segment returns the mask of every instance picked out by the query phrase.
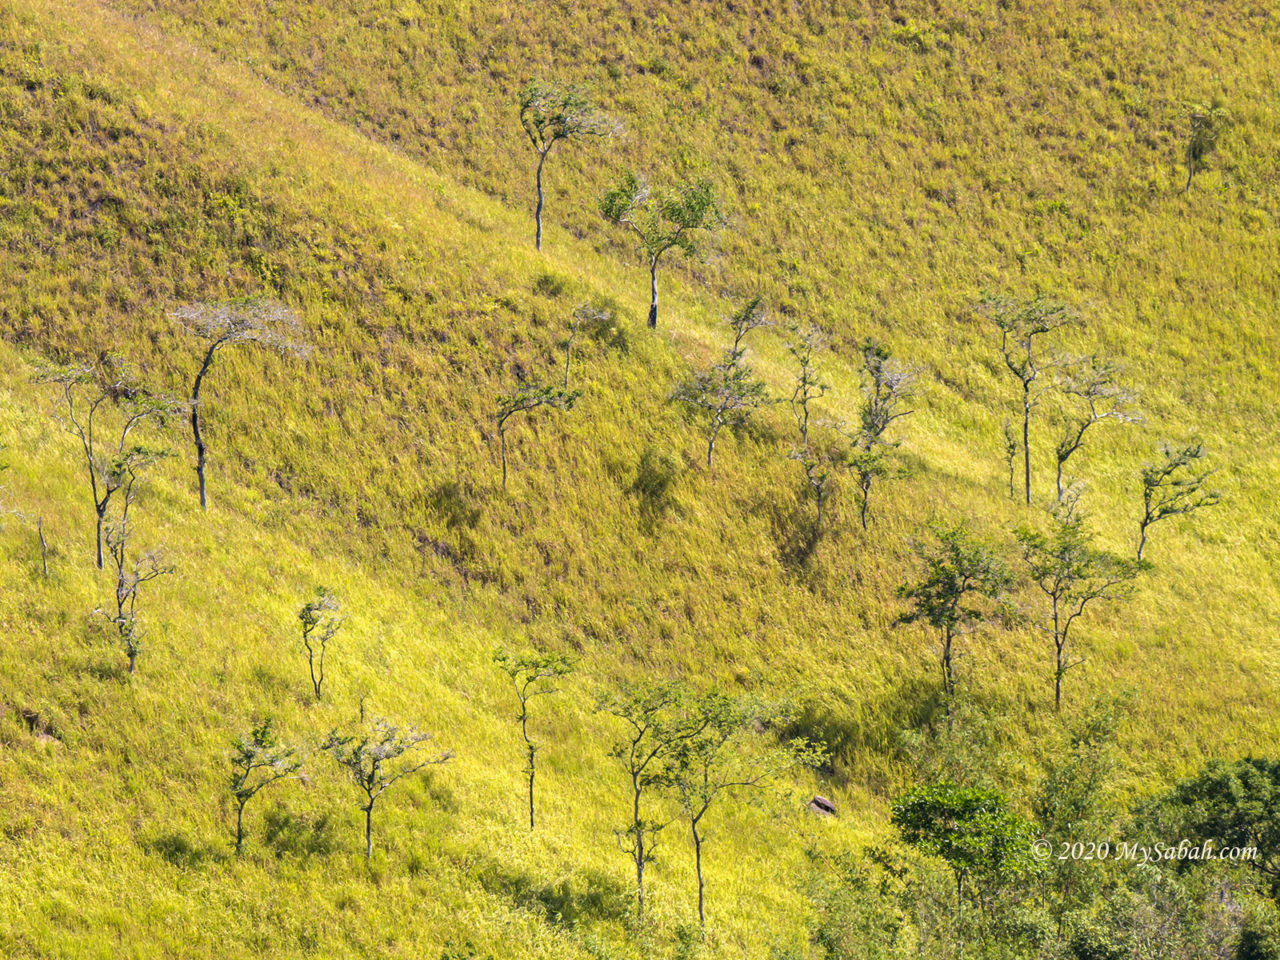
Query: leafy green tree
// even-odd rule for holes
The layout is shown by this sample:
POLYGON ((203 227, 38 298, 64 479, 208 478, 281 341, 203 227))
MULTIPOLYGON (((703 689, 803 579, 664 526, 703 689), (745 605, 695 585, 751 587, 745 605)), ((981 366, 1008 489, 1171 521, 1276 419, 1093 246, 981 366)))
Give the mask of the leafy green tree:
POLYGON ((1084 662, 1084 658, 1070 659, 1070 646, 1073 627, 1089 606, 1096 602, 1128 596, 1136 576, 1148 566, 1142 562, 1118 557, 1094 546, 1093 537, 1083 526, 1082 518, 1070 509, 1059 509, 1052 514, 1050 532, 1046 534, 1024 525, 1015 531, 1029 577, 1046 599, 1048 606, 1039 628, 1054 646, 1054 675, 1055 709, 1060 709, 1063 679, 1068 671, 1084 662))
POLYGON ((1046 374, 1060 363, 1053 354, 1043 351, 1042 341, 1060 329, 1078 323, 1078 314, 1064 303, 1037 295, 1034 299, 1024 301, 993 297, 984 300, 979 308, 992 322, 1000 336, 1000 346, 1006 368, 1018 381, 1021 394, 1021 439, 1025 501, 1029 506, 1032 501, 1030 425, 1033 411, 1053 384, 1046 374))
POLYGON ((704 821, 715 802, 747 789, 763 787, 782 773, 797 766, 818 766, 825 757, 825 749, 802 738, 761 746, 762 730, 783 727, 792 719, 781 710, 715 693, 695 698, 688 708, 687 725, 700 728, 700 732, 678 742, 670 763, 670 780, 677 794, 693 840, 698 894, 698 913, 701 930, 706 928, 703 849, 707 839, 704 821))
POLYGON ((536 80, 523 87, 519 94, 519 110, 520 122, 538 157, 536 173, 537 204, 535 214, 535 245, 540 251, 542 236, 542 216, 544 204, 543 171, 546 160, 555 144, 589 137, 610 135, 616 126, 594 103, 589 91, 577 85, 564 85, 536 80))
POLYGON ((1180 837, 1199 845, 1210 841, 1217 850, 1225 848, 1254 849, 1255 855, 1250 859, 1243 859, 1267 887, 1273 899, 1280 899, 1280 760, 1250 756, 1236 761, 1212 759, 1195 776, 1179 782, 1161 804, 1170 813, 1180 837))
POLYGON ((303 355, 305 350, 301 343, 301 323, 294 312, 282 304, 267 299, 253 298, 221 304, 204 304, 185 306, 174 313, 174 318, 185 331, 204 340, 207 344, 201 365, 194 379, 190 403, 190 419, 196 454, 196 467, 201 508, 207 509, 206 482, 206 448, 201 427, 201 388, 218 352, 225 348, 239 344, 256 343, 285 354, 303 355))
POLYGON ((1143 504, 1143 515, 1139 522, 1139 540, 1136 557, 1141 561, 1147 541, 1149 526, 1174 516, 1185 515, 1221 502, 1222 498, 1219 492, 1205 489, 1205 485, 1215 471, 1205 468, 1203 464, 1206 454, 1202 445, 1196 444, 1180 447, 1169 444, 1160 444, 1161 460, 1144 464, 1140 474, 1143 504))
POLYGON ((1118 382, 1119 368, 1112 360, 1094 355, 1078 359, 1066 365, 1058 388, 1073 406, 1064 414, 1059 441, 1055 449, 1057 501, 1062 501, 1064 496, 1064 468, 1069 459, 1083 446, 1086 434, 1094 425, 1110 420, 1119 423, 1134 423, 1140 419, 1131 408, 1136 396, 1118 382))
POLYGON ((497 428, 499 433, 502 469, 502 488, 506 490, 508 471, 507 448, 507 428, 512 417, 522 413, 526 414, 540 407, 567 410, 571 410, 581 394, 580 389, 571 391, 550 386, 533 385, 521 382, 513 392, 499 396, 496 418, 497 428))
POLYGON ((367 798, 361 807, 365 815, 366 861, 372 858, 372 827, 375 804, 381 795, 398 780, 431 765, 443 764, 454 757, 453 751, 443 751, 416 763, 397 763, 401 758, 420 746, 433 740, 434 735, 394 726, 384 719, 378 718, 373 721, 371 730, 361 735, 341 735, 334 729, 321 745, 321 749, 331 754, 367 798))
POLYGON ((911 609, 898 618, 897 623, 924 622, 940 632, 940 660, 945 696, 952 698, 956 690, 953 664, 955 640, 987 620, 993 604, 1013 581, 1007 566, 993 549, 973 536, 965 524, 948 524, 936 521, 929 524, 933 537, 932 542, 916 543, 915 550, 926 566, 923 578, 913 585, 902 585, 897 595, 911 602, 911 609))
POLYGON ((546 683, 565 677, 576 669, 576 662, 565 655, 531 653, 516 655, 500 649, 494 653, 494 661, 512 681, 519 704, 519 710, 515 718, 520 726, 521 737, 526 745, 529 818, 530 829, 535 829, 535 793, 536 757, 539 746, 530 736, 528 727, 530 701, 537 697, 555 694, 558 690, 546 683))
POLYGON ((634 172, 628 172, 601 198, 599 210, 606 219, 634 233, 647 260, 651 279, 651 301, 648 317, 648 327, 656 328, 658 315, 657 269, 662 256, 674 248, 690 258, 702 255, 706 235, 724 224, 725 219, 719 207, 715 189, 709 181, 683 182, 672 187, 654 190, 634 172))
POLYGON ((715 445, 721 431, 726 427, 739 427, 748 422, 754 411, 771 403, 765 384, 757 378, 751 366, 745 362, 745 336, 753 330, 767 324, 760 308, 760 297, 749 301, 728 320, 734 334, 732 346, 725 352, 720 362, 680 383, 672 394, 672 401, 685 404, 703 413, 708 419, 707 466, 712 469, 715 445))
POLYGON ((1011 810, 1006 797, 997 791, 959 786, 944 782, 936 784, 916 786, 898 797, 892 805, 892 822, 906 842, 927 854, 941 858, 950 866, 954 876, 958 911, 963 912, 966 883, 978 886, 1000 882, 1034 866, 1032 847, 1034 832, 1031 824, 1011 810))
POLYGON ((624 734, 610 749, 610 756, 619 762, 626 775, 631 803, 631 816, 628 824, 617 831, 619 845, 629 856, 634 867, 637 887, 637 920, 643 923, 645 912, 645 871, 654 858, 659 835, 669 822, 654 817, 649 810, 655 793, 671 786, 674 763, 685 743, 701 735, 709 723, 707 718, 689 710, 690 694, 681 684, 669 682, 624 685, 617 691, 602 695, 597 702, 597 711, 611 715, 623 722, 624 734))
POLYGON ((1194 173, 1217 147, 1222 136, 1230 127, 1233 121, 1231 113, 1219 99, 1215 98, 1212 102, 1192 103, 1189 109, 1189 129, 1186 152, 1187 179, 1182 192, 1189 190, 1194 173))
POLYGON ((253 797, 270 785, 284 779, 297 776, 303 764, 295 748, 281 745, 275 733, 273 718, 267 717, 252 727, 248 734, 237 736, 232 742, 230 787, 237 806, 235 836, 235 854, 238 859, 241 855, 244 835, 243 818, 245 807, 253 797))
POLYGON ((328 646, 346 620, 341 614, 341 602, 325 586, 317 587, 314 598, 305 602, 298 613, 302 644, 308 654, 310 676, 316 701, 322 698, 322 687, 325 677, 325 660, 328 646))
POLYGON ((858 429, 851 438, 852 444, 845 460, 857 479, 861 526, 865 531, 868 526, 871 489, 876 480, 891 475, 894 469, 889 457, 899 444, 887 440, 884 435, 894 422, 912 412, 903 406, 914 388, 915 374, 895 361, 889 347, 872 338, 866 338, 861 347, 866 379, 858 429))
POLYGON ((65 408, 64 425, 80 440, 96 517, 96 563, 99 570, 104 568, 103 537, 108 508, 113 498, 134 472, 129 468, 150 460, 146 449, 130 442, 130 436, 145 420, 163 421, 184 405, 170 398, 153 393, 141 385, 130 365, 118 355, 106 355, 94 363, 58 364, 44 361, 38 366, 35 382, 55 385, 61 392, 65 408), (104 428, 101 419, 104 408, 114 408, 118 413, 112 428, 104 428), (109 429, 110 440, 104 441, 101 436, 104 429, 109 429))

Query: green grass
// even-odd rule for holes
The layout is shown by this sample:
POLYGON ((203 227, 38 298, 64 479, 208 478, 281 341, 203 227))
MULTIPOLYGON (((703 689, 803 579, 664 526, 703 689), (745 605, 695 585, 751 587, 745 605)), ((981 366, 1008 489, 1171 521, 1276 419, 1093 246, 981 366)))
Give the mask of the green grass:
MULTIPOLYGON (((629 932, 626 863, 611 832, 625 815, 622 785, 603 753, 612 728, 588 709, 595 690, 649 669, 724 687, 799 696, 841 748, 835 776, 760 808, 725 808, 709 855, 712 944, 718 955, 752 957, 806 942, 808 846, 834 851, 887 835, 887 799, 912 776, 897 740, 937 698, 931 636, 891 625, 916 536, 930 517, 965 515, 1003 539, 1025 513, 1005 498, 1000 429, 1015 400, 988 330, 969 308, 983 291, 1052 290, 1082 305, 1088 323, 1071 347, 1116 354, 1142 397, 1145 426, 1100 430, 1078 463, 1094 525, 1108 545, 1127 550, 1136 528, 1135 473, 1159 437, 1203 437, 1221 467, 1226 506, 1155 530, 1149 556, 1158 565, 1131 602, 1099 609, 1080 635, 1089 662, 1067 678, 1068 711, 1093 695, 1135 690, 1123 736, 1125 785, 1167 781, 1211 755, 1262 749, 1276 737, 1276 427, 1277 20, 1263 4, 904 8, 902 21, 866 7, 810 13, 656 5, 619 34, 620 5, 179 3, 0 4, 0 384, 5 503, 44 522, 52 544, 50 581, 38 577, 32 523, 15 516, 0 530, 0 722, 1 926, 13 956, 438 955, 450 939, 496 957, 665 955, 694 910, 685 840, 673 831, 654 874, 655 927, 648 941, 629 932), (72 438, 55 425, 53 394, 29 384, 28 360, 48 351, 126 351, 155 385, 185 393, 199 357, 166 314, 181 303, 267 291, 299 310, 316 348, 305 363, 243 348, 221 356, 207 387, 211 512, 200 515, 182 425, 162 431, 175 452, 139 502, 140 537, 164 548, 180 572, 143 593, 149 640, 133 680, 89 619, 111 588, 91 567, 91 510, 72 438), (757 290, 781 320, 817 321, 832 330, 827 415, 855 417, 857 341, 874 333, 923 370, 918 409, 902 430, 914 475, 887 488, 871 532, 860 532, 850 489, 838 491, 833 529, 806 565, 786 562, 801 503, 789 413, 780 407, 718 446, 715 477, 702 470, 699 433, 666 401, 675 380, 724 346, 723 316, 757 290), (229 861, 225 755, 230 736, 269 709, 292 738, 311 742, 352 717, 362 695, 377 712, 436 731, 458 759, 387 794, 372 871, 362 865, 355 791, 319 756, 311 780, 260 797, 246 861, 229 861), (624 165, 718 179, 734 220, 708 264, 666 265, 659 332, 645 331, 646 277, 624 238, 594 213, 595 198, 624 165), (628 134, 552 155, 544 256, 532 251, 532 159, 514 117, 514 91, 533 74, 590 82, 628 134), (492 647, 532 642, 581 653, 585 666, 564 697, 544 702, 546 821, 533 839, 520 826, 520 754, 492 647), (514 428, 510 491, 502 494, 492 413, 518 375, 556 376, 569 312, 591 295, 617 299, 627 344, 580 343, 581 403, 514 428), (352 618, 332 656, 332 700, 310 705, 295 608, 321 582, 340 592, 352 618), (1184 101, 1223 93, 1237 123, 1183 195, 1184 101), (275 803, 293 817, 333 816, 331 853, 278 858, 262 844, 262 818, 275 803), (645 449, 679 463, 670 508, 656 515, 632 489, 645 449), (810 819, 796 798, 816 788, 838 799, 838 821, 810 819)), ((1050 650, 1024 628, 967 640, 963 684, 1011 721, 1028 750, 1052 728, 1050 650)), ((792 377, 781 329, 755 341, 751 358, 779 395, 792 377)), ((1038 491, 1049 492, 1047 417, 1040 421, 1038 491)))

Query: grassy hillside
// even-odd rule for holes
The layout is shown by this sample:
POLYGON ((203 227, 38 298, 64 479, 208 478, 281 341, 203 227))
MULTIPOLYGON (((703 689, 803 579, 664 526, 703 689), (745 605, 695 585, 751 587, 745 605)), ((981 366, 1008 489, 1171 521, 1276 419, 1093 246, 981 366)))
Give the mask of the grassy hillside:
MULTIPOLYGON (((1134 477, 1158 438, 1205 440, 1227 504, 1153 533, 1151 573, 1130 602, 1098 608, 1080 634, 1087 662, 1068 679, 1068 713, 1094 696, 1133 691, 1122 735, 1123 785, 1136 795, 1216 755, 1268 750, 1276 739, 1277 477, 1277 71, 1280 25, 1265 4, 811 8, 645 6, 37 2, 0 5, 0 376, 3 503, 16 510, 0 534, 3 777, 0 924, 13 956, 411 956, 544 957, 669 955, 692 915, 689 853, 672 828, 653 873, 654 926, 642 937, 630 929, 626 862, 611 833, 626 817, 622 780, 604 753, 617 728, 590 711, 595 692, 646 673, 689 676, 698 685, 797 697, 838 754, 832 770, 794 779, 794 794, 722 810, 709 863, 712 955, 758 957, 808 943, 810 849, 832 853, 886 837, 887 799, 914 776, 899 733, 925 722, 939 702, 932 635, 891 624, 902 608, 893 591, 916 570, 909 545, 931 517, 965 517, 995 539, 1032 514, 1007 499, 1000 424, 1017 412, 990 328, 971 308, 982 294, 1051 291, 1079 305, 1087 321, 1065 346, 1117 356, 1141 397, 1144 425, 1100 428, 1073 468, 1086 483, 1091 525, 1113 549, 1131 550, 1139 510, 1134 477), (28 382, 37 355, 127 353, 154 387, 186 394, 200 349, 168 316, 180 304, 265 292, 299 312, 314 349, 304 361, 239 347, 221 356, 205 391, 212 511, 199 513, 183 424, 148 433, 178 453, 150 477, 138 509, 140 538, 163 548, 178 572, 143 594, 148 640, 134 678, 90 617, 112 587, 91 565, 92 512, 74 440, 56 425, 54 392, 28 382), (761 293, 780 324, 751 343, 751 359, 779 396, 791 394, 786 322, 816 322, 832 333, 825 415, 856 418, 858 341, 874 333, 922 371, 916 410, 900 430, 911 476, 888 485, 865 534, 843 478, 829 533, 803 562, 794 546, 807 518, 789 411, 778 406, 723 442, 709 475, 697 426, 667 401, 674 382, 725 346, 724 317, 749 293, 761 293), (269 710, 292 739, 312 742, 354 717, 361 698, 376 712, 435 731, 457 760, 387 794, 372 870, 359 858, 357 794, 317 755, 309 781, 262 796, 245 860, 229 859, 225 756, 230 737, 269 710), (665 265, 659 330, 644 329, 645 275, 626 239, 594 212, 598 194, 630 165, 664 176, 712 175, 732 219, 707 263, 665 265), (532 247, 532 156, 515 120, 514 90, 534 75, 589 82, 626 134, 553 153, 544 253, 532 247), (498 643, 575 652, 584 666, 562 696, 543 701, 545 821, 533 838, 520 824, 520 756, 509 696, 489 658, 498 643), (618 328, 574 341, 580 404, 513 429, 509 490, 501 490, 494 412, 517 378, 558 379, 571 310, 587 299, 614 304, 618 328), (333 653, 330 699, 311 704, 295 610, 319 583, 338 591, 351 618, 333 653), (1220 95, 1235 125, 1184 194, 1187 102, 1220 95), (669 465, 669 502, 644 496, 644 463, 669 465), (842 816, 820 821, 802 809, 814 789, 836 798, 842 816), (33 519, 41 516, 51 544, 49 580, 38 572, 33 519)), ((1025 626, 974 637, 962 678, 972 697, 1009 723, 1028 775, 1035 746, 1054 735, 1049 649, 1025 626)), ((1052 405, 1038 422, 1037 495, 1050 494, 1052 405)))

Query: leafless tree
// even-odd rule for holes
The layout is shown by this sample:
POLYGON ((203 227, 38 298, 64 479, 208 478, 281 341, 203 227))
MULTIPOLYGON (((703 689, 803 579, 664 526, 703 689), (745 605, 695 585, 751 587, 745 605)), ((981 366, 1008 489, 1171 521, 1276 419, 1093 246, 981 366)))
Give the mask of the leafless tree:
POLYGON ((317 590, 314 598, 304 603, 298 614, 302 643, 308 655, 310 675, 316 700, 320 701, 325 675, 325 659, 328 645, 346 620, 340 613, 341 603, 326 587, 320 586, 317 590))
POLYGON ((876 480, 890 475, 894 471, 889 457, 899 444, 885 438, 892 423, 914 412, 904 406, 914 390, 916 373, 895 360, 889 347, 873 338, 867 338, 861 346, 865 376, 859 426, 850 437, 851 445, 845 459, 855 476, 857 483, 861 525, 865 531, 868 526, 871 490, 876 480))
POLYGON ((569 675, 576 667, 573 660, 564 655, 531 653, 517 656, 501 649, 494 654, 494 661, 511 679, 519 704, 519 712, 515 715, 527 753, 527 770, 529 821, 531 830, 535 828, 535 793, 536 757, 539 746, 529 735, 530 701, 539 696, 549 695, 559 691, 546 683, 569 675))
POLYGON ((1021 424, 1025 502, 1031 505, 1030 427, 1032 412, 1054 381, 1046 375, 1058 365, 1058 358, 1044 350, 1042 341, 1057 331, 1079 321, 1076 311, 1065 303, 1039 296, 1023 301, 989 297, 980 304, 980 310, 987 315, 999 333, 1001 350, 1006 367, 1019 383, 1021 394, 1022 420, 1021 424))
POLYGON ((1072 407, 1064 415, 1060 437, 1055 450, 1057 501, 1062 501, 1064 494, 1064 468, 1067 462, 1083 445, 1087 431, 1096 424, 1110 420, 1120 423, 1140 422, 1140 418, 1133 407, 1137 394, 1118 383, 1119 367, 1114 361, 1095 355, 1063 361, 1059 388, 1072 407))
POLYGON ((1185 515, 1221 502, 1222 496, 1218 491, 1205 489, 1205 485, 1215 471, 1202 466, 1206 455, 1203 445, 1195 444, 1181 447, 1162 442, 1159 449, 1161 456, 1160 461, 1145 463, 1140 475, 1143 501, 1143 515, 1140 521, 1140 535, 1136 556, 1141 561, 1147 540, 1149 527, 1155 523, 1174 516, 1185 515))
POLYGON ((187 332, 199 337, 208 344, 193 384, 190 403, 190 420, 196 452, 196 466, 201 507, 207 509, 206 482, 206 449, 201 428, 201 388, 218 352, 225 348, 241 344, 256 343, 281 353, 301 356, 306 352, 301 340, 302 326, 296 314, 288 307, 268 299, 256 298, 219 304, 199 304, 182 307, 172 317, 187 332))
POLYGON ((377 800, 396 781, 428 766, 442 764, 453 758, 453 752, 446 750, 413 764, 396 764, 398 760, 416 748, 433 740, 434 735, 392 725, 385 719, 379 718, 374 720, 371 730, 361 735, 341 735, 334 729, 321 745, 321 749, 331 754, 365 795, 366 799, 361 808, 365 815, 366 860, 371 860, 373 811, 377 800))
POLYGON ((542 216, 544 204, 543 171, 547 157, 556 143, 589 137, 607 136, 617 131, 617 124, 596 107, 588 90, 578 86, 534 81, 523 88, 519 93, 520 122, 538 156, 536 179, 537 193, 535 247, 540 250, 542 237, 542 216))
POLYGON ((170 398, 154 394, 141 386, 129 365, 119 356, 105 355, 95 363, 56 364, 47 362, 39 365, 35 382, 53 384, 60 390, 65 407, 64 424, 80 441, 90 485, 96 520, 96 565, 103 569, 103 529, 110 503, 132 472, 129 466, 151 457, 145 449, 130 443, 130 435, 145 421, 151 419, 161 421, 186 406, 170 398), (106 442, 101 439, 103 406, 115 408, 119 414, 106 442))

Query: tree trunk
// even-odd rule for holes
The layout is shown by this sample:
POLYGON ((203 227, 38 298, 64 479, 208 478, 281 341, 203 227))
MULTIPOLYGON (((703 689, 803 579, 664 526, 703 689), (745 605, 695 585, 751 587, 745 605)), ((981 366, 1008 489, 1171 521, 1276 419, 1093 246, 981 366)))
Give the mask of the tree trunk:
POLYGON ((531 743, 528 748, 528 758, 529 762, 528 781, 529 821, 531 832, 535 827, 535 795, 534 791, 535 773, 535 749, 531 743))
POLYGON ((203 510, 207 510, 206 481, 205 477, 206 451, 200 428, 199 411, 199 400, 203 380, 210 367, 216 350, 221 343, 217 340, 208 350, 201 367, 194 381, 191 404, 191 423, 197 458, 196 470, 198 478, 200 505, 203 510))
POLYGON ((372 851, 372 813, 373 805, 372 800, 365 809, 366 817, 366 862, 371 861, 372 851))
POLYGON ((1024 382, 1024 410, 1023 433, 1024 472, 1025 494, 1025 501, 1027 505, 1031 505, 1031 474, 1029 436, 1029 426, 1031 413, 1030 396, 1030 382, 1024 382))
POLYGON ((99 511, 97 515, 96 524, 96 566, 100 570, 104 569, 103 550, 103 512, 99 511))
POLYGON ((643 824, 640 814, 640 789, 633 784, 633 821, 635 833, 635 860, 637 884, 637 920, 642 923, 644 918, 644 871, 645 867, 644 834, 643 824))
POLYGON ((137 652, 136 648, 131 648, 128 652, 129 658, 128 671, 130 675, 134 675, 136 672, 136 664, 137 652))
POLYGON ((651 303, 648 316, 648 324, 649 328, 656 328, 657 324, 658 308, 658 296, 656 279, 657 259, 651 258, 650 270, 651 272, 651 303))
POLYGON ((237 812, 236 830, 235 851, 235 855, 238 859, 241 855, 242 850, 243 830, 242 821, 244 805, 242 802, 238 807, 237 812))
POLYGON ((507 450, 505 434, 505 430, 500 428, 501 453, 502 469, 502 487, 505 492, 507 486, 507 450))
POLYGON ((941 661, 944 683, 944 694, 948 697, 952 696, 954 689, 954 681, 952 667, 952 636, 950 631, 943 630, 943 645, 941 661))
POLYGON ((701 847, 703 842, 695 822, 692 826, 692 831, 695 848, 695 864, 698 886, 698 911, 700 927, 705 935, 704 880, 701 859, 701 847))
POLYGON ((1141 561, 1147 538, 1147 524, 1143 523, 1140 527, 1140 541, 1137 550, 1137 559, 1141 561))
POLYGON ((37 526, 39 539, 41 547, 42 570, 44 578, 48 579, 47 544, 43 530, 43 518, 39 517, 37 526))
POLYGON ((544 204, 544 197, 542 181, 543 169, 546 157, 545 152, 540 155, 536 176, 537 192, 537 202, 535 214, 536 228, 535 243, 536 249, 541 250, 542 230, 542 215, 544 204))

